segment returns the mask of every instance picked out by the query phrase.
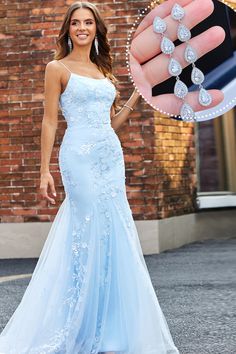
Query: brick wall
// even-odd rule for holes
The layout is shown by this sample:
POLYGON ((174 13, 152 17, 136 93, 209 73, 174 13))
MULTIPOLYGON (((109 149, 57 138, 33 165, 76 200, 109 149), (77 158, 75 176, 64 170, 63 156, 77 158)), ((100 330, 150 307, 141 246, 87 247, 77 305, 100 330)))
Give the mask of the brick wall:
MULTIPOLYGON (((46 206, 39 196, 40 140, 41 123, 43 115, 43 84, 45 65, 52 60, 56 37, 66 8, 72 1, 12 1, 1 2, 0 9, 1 14, 0 35, 1 47, 0 62, 1 87, 0 132, 1 153, 0 158, 0 171, 1 175, 0 196, 1 205, 0 212, 1 222, 52 221, 64 196, 64 192, 58 168, 58 150, 66 124, 60 114, 57 134, 51 160, 51 171, 54 177, 58 195, 56 206, 46 206)), ((194 132, 194 125, 169 119, 161 116, 141 99, 129 119, 119 134, 123 146, 126 168, 126 181, 128 198, 135 219, 157 219, 194 212, 196 178, 194 132)), ((121 92, 121 105, 127 100, 132 92, 133 86, 128 76, 125 59, 125 47, 127 36, 127 31, 132 25, 140 9, 148 5, 149 1, 116 1, 109 0, 96 2, 109 27, 109 37, 114 58, 114 73, 120 81, 119 88, 121 92)))

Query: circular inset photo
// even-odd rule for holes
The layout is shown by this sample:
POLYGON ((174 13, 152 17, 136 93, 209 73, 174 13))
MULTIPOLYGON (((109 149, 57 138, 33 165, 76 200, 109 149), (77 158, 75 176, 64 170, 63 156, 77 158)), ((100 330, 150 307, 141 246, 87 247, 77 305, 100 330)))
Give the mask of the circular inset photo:
POLYGON ((217 117, 233 108, 236 102, 236 45, 235 41, 236 19, 236 12, 225 3, 218 0, 167 0, 158 4, 147 14, 140 21, 131 39, 129 53, 129 64, 131 77, 136 87, 144 99, 155 109, 173 118, 189 122, 202 121, 217 117))

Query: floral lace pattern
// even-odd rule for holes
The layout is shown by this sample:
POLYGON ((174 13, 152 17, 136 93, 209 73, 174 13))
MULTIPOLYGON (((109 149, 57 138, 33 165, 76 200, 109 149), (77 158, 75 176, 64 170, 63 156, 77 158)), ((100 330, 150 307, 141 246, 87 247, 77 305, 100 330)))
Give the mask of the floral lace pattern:
POLYGON ((89 128, 90 127, 100 127, 104 124, 110 125, 110 111, 111 105, 114 100, 116 93, 115 87, 109 79, 101 80, 87 80, 87 78, 79 77, 72 73, 69 79, 69 81, 65 90, 61 96, 59 101, 62 112, 67 121, 68 127, 77 126, 89 128))
POLYGON ((60 97, 60 105, 67 123, 67 128, 59 152, 59 165, 66 196, 56 216, 38 262, 37 273, 33 276, 22 302, 12 319, 3 332, 4 341, 0 343, 0 354, 99 354, 106 351, 118 354, 178 354, 156 299, 142 256, 138 251, 139 242, 126 195, 125 180, 125 168, 121 144, 111 125, 110 118, 110 109, 115 96, 115 87, 108 79, 96 80, 71 74, 66 89, 60 97))

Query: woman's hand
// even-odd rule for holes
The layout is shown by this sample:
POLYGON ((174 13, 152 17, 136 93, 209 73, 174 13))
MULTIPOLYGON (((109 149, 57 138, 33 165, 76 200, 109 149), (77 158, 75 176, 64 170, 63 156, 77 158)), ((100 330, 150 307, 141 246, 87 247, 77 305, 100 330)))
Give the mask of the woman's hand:
MULTIPOLYGON (((177 115, 183 102, 173 94, 165 94, 152 97, 152 87, 168 79, 170 76, 167 69, 169 61, 168 56, 162 53, 160 48, 161 36, 153 31, 153 21, 156 16, 163 18, 167 24, 167 36, 174 42, 177 38, 176 24, 170 17, 171 9, 177 0, 168 0, 161 5, 156 7, 148 14, 145 17, 138 27, 132 40, 130 51, 130 68, 133 79, 136 86, 145 99, 157 109, 160 109, 173 115, 177 115)), ((214 7, 212 0, 179 0, 178 3, 185 9, 186 15, 184 19, 184 24, 191 29, 212 14, 214 7)), ((192 47, 196 49, 199 58, 203 56, 217 47, 224 41, 225 35, 224 29, 218 26, 214 26, 188 41, 192 47)), ((186 47, 186 43, 182 43, 175 48, 174 58, 178 60, 183 68, 189 65, 184 59, 184 51, 186 47)), ((186 100, 196 112, 205 109, 198 102, 197 96, 199 92, 192 92, 187 95, 186 100)), ((210 90, 213 100, 209 108, 213 107, 220 103, 223 99, 223 93, 219 90, 210 90)))
POLYGON ((50 188, 50 190, 52 194, 55 198, 56 196, 56 192, 53 178, 50 172, 43 172, 45 173, 41 173, 40 189, 40 193, 42 197, 50 202, 50 203, 55 204, 55 200, 48 195, 48 185, 50 188))

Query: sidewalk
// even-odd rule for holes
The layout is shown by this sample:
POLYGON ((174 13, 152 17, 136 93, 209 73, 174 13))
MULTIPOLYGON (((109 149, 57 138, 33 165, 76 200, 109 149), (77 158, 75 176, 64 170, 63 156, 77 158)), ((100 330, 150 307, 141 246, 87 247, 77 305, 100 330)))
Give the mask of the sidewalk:
MULTIPOLYGON (((162 309, 166 318, 175 343, 181 354, 236 354, 236 238, 225 240, 209 240, 195 243, 173 250, 163 252, 157 255, 144 256, 162 309)), ((10 259, 8 260, 0 260, 0 332, 21 299, 37 261, 37 259, 10 259)))
POLYGON ((158 255, 154 255, 145 257, 156 289, 158 289, 157 295, 161 306, 167 320, 176 345, 182 354, 236 354, 236 238, 227 240, 210 240, 193 243, 171 251, 164 252, 158 255))

